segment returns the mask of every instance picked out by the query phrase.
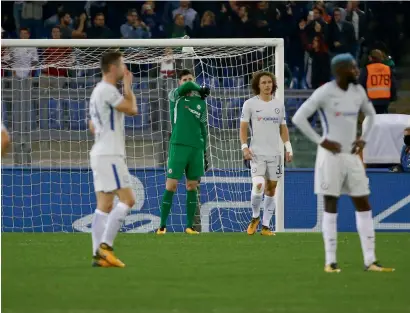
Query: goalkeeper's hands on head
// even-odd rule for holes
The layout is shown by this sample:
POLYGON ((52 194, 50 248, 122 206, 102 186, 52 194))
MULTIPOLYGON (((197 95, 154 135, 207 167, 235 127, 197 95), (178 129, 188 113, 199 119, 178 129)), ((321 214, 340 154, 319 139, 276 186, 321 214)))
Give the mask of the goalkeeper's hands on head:
POLYGON ((204 99, 209 96, 210 92, 210 89, 208 87, 202 86, 199 92, 199 93, 201 97, 201 99, 204 99))

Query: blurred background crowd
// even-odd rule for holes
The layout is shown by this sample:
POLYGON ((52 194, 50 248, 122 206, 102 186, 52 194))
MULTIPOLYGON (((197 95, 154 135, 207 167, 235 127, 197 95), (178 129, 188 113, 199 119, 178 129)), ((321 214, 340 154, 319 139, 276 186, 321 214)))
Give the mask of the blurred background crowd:
POLYGON ((405 39, 409 28, 408 20, 409 5, 403 2, 313 1, 210 1, 156 1, 63 1, 20 1, 8 2, 2 1, 1 6, 3 38, 48 38, 52 39, 79 38, 139 38, 180 38, 187 35, 192 38, 248 38, 261 37, 285 39, 285 56, 287 67, 287 87, 293 80, 294 88, 316 88, 331 79, 329 64, 330 58, 338 53, 349 52, 355 56, 362 67, 367 63, 369 51, 379 49, 383 54, 383 61, 394 69, 395 65, 402 57, 405 39))

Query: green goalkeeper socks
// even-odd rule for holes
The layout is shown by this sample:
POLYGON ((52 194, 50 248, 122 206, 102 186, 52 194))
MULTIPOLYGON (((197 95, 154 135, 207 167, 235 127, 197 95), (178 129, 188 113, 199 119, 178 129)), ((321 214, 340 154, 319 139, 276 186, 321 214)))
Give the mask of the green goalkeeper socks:
POLYGON ((192 228, 193 226, 193 222, 196 209, 197 205, 197 190, 190 190, 192 191, 187 191, 187 203, 186 201, 187 207, 187 228, 192 228))
POLYGON ((166 227, 167 220, 171 209, 174 192, 172 191, 165 190, 162 201, 161 206, 161 220, 160 227, 166 227))

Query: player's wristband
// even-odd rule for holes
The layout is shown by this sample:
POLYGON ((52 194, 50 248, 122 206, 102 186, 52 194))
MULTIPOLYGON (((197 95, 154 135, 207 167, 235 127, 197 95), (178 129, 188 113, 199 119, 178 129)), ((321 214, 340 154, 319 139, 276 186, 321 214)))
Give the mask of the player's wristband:
POLYGON ((286 151, 287 152, 288 152, 292 155, 293 155, 293 151, 292 146, 290 142, 291 141, 288 141, 284 143, 284 144, 286 151))
POLYGON ((248 148, 248 146, 245 142, 243 145, 242 143, 241 150, 243 150, 248 148))

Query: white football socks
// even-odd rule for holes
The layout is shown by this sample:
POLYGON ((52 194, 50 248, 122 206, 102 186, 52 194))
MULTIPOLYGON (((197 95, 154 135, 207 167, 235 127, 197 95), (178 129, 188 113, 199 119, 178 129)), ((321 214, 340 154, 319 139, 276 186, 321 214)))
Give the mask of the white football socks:
POLYGON ((376 261, 375 250, 375 233, 373 221, 372 216, 372 211, 366 211, 360 212, 356 211, 356 222, 357 230, 359 234, 363 255, 365 265, 368 266, 372 264, 372 263, 376 261))
POLYGON ((322 226, 323 236, 325 248, 325 265, 329 265, 336 262, 337 238, 337 213, 333 213, 323 212, 323 222, 322 226))
POLYGON ((112 210, 108 216, 107 226, 106 227, 102 238, 101 243, 105 243, 111 247, 113 246, 114 240, 122 225, 128 213, 130 208, 125 204, 121 202, 118 202, 118 203, 114 209, 112 210))
POLYGON ((257 194, 256 195, 253 191, 251 194, 251 198, 252 216, 254 218, 258 218, 260 215, 260 207, 262 199, 263 193, 257 194))
POLYGON ((91 229, 92 227, 92 240, 93 256, 95 256, 98 248, 101 242, 102 237, 106 227, 108 216, 109 214, 100 210, 97 208, 94 213, 92 220, 91 229))
POLYGON ((270 222, 274 213, 276 208, 275 197, 270 197, 266 195, 265 194, 264 203, 264 209, 262 225, 268 227, 270 226, 270 222))

